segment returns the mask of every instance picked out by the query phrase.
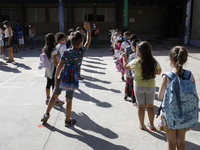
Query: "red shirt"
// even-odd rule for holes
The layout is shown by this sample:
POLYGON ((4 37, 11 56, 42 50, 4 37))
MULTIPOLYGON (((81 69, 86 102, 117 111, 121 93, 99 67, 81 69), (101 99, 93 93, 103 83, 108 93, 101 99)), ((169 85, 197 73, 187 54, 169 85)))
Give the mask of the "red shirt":
POLYGON ((98 37, 98 30, 96 29, 92 29, 91 34, 92 37, 98 37))

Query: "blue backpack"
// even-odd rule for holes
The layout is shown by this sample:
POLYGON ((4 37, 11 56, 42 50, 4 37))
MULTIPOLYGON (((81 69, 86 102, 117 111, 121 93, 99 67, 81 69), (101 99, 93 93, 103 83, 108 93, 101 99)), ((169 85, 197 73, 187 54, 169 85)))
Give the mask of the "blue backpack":
POLYGON ((73 63, 70 62, 70 60, 67 55, 67 51, 66 54, 66 56, 70 65, 64 73, 64 74, 61 79, 60 85, 59 87, 64 91, 72 90, 77 89, 78 89, 79 86, 78 73, 77 73, 75 65, 78 60, 79 60, 82 55, 82 52, 80 55, 78 59, 73 63))
POLYGON ((198 121, 198 104, 199 100, 195 85, 190 79, 191 73, 190 71, 184 70, 182 77, 180 77, 171 72, 164 74, 165 75, 171 80, 171 82, 168 88, 166 89, 162 104, 161 105, 162 109, 165 113, 165 118, 167 122, 168 127, 175 130, 178 129, 190 128, 195 125, 198 121))

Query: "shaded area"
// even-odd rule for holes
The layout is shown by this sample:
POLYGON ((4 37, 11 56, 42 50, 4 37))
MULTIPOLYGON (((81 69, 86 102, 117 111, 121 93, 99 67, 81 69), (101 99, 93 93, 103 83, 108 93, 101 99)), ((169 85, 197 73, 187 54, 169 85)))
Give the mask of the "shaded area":
POLYGON ((81 70, 85 70, 84 71, 92 73, 100 74, 104 75, 103 74, 105 75, 106 73, 93 70, 89 69, 81 68, 81 70))
POLYGON ((99 67, 91 65, 81 64, 84 66, 93 68, 102 69, 107 69, 105 68, 99 67))
POLYGON ((85 80, 91 81, 92 79, 92 82, 99 82, 107 84, 111 84, 111 82, 109 81, 101 80, 90 76, 82 75, 84 77, 84 81, 85 80))
POLYGON ((20 71, 16 68, 12 68, 7 65, 6 63, 2 62, 0 64, 0 71, 9 72, 17 73, 21 73, 21 71, 20 71))
POLYGON ((48 124, 45 124, 45 127, 53 132, 57 132, 69 138, 71 138, 79 140, 79 141, 84 143, 91 147, 92 149, 97 150, 102 150, 102 145, 104 149, 109 150, 113 150, 117 149, 122 150, 130 150, 124 146, 118 145, 116 145, 110 142, 100 138, 94 136, 86 133, 73 127, 71 127, 69 128, 78 134, 78 135, 73 134, 69 133, 66 132, 59 129, 48 124))
POLYGON ((93 61, 82 60, 85 62, 89 63, 94 64, 107 65, 107 64, 99 62, 93 61))

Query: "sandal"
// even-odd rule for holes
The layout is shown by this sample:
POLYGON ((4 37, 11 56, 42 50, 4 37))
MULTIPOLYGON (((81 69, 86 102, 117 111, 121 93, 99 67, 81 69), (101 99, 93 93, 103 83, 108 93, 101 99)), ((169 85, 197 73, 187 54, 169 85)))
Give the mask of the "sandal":
POLYGON ((148 126, 150 131, 156 131, 156 129, 154 125, 152 126, 150 126, 149 122, 148 125, 146 126, 148 126))
POLYGON ((142 130, 144 130, 146 126, 144 125, 140 125, 139 123, 139 128, 142 130))
POLYGON ((62 101, 59 99, 57 99, 54 105, 55 105, 55 106, 64 104, 64 101, 62 101))
POLYGON ((9 60, 5 63, 13 63, 11 62, 13 61, 9 60))
POLYGON ((76 120, 75 119, 71 119, 68 121, 65 120, 65 127, 68 127, 72 125, 76 124, 76 120))
POLYGON ((41 118, 41 122, 46 123, 50 116, 50 114, 49 113, 45 113, 42 119, 41 118))

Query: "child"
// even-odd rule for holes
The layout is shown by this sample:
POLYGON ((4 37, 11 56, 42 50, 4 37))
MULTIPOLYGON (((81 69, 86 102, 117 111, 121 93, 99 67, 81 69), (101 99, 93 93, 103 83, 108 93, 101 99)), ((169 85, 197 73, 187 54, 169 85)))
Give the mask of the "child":
POLYGON ((59 31, 56 35, 56 40, 58 44, 56 46, 57 51, 58 51, 57 55, 58 61, 59 62, 64 51, 66 51, 67 47, 66 49, 66 35, 64 33, 60 32, 59 31))
MULTIPOLYGON (((188 128, 176 130, 169 129, 164 116, 161 117, 164 117, 164 126, 159 124, 158 129, 166 132, 168 145, 168 150, 175 150, 177 146, 177 149, 184 150, 186 149, 185 144, 185 137, 186 131, 188 131, 191 129, 189 128, 188 128)), ((173 48, 172 48, 169 53, 170 60, 170 64, 172 68, 172 73, 180 77, 183 75, 183 65, 186 63, 188 55, 188 52, 186 48, 181 46, 177 46, 173 48)), ((168 86, 170 85, 171 81, 166 75, 163 75, 163 76, 158 94, 158 97, 161 101, 163 99, 165 92, 168 86)), ((189 80, 193 81, 194 85, 195 84, 195 80, 192 74, 191 75, 189 80)))
MULTIPOLYGON (((133 40, 132 39, 131 45, 131 49, 133 52, 133 53, 129 55, 128 59, 128 63, 130 63, 132 60, 137 58, 136 53, 136 49, 137 45, 141 42, 141 40, 137 38, 133 40)), ((134 77, 135 73, 134 74, 134 69, 128 71, 128 75, 134 77)), ((127 57, 127 54, 125 53, 126 56, 124 57, 127 57)))
POLYGON ((129 31, 125 31, 127 32, 124 32, 123 37, 124 42, 122 43, 120 51, 122 52, 120 53, 124 53, 127 46, 131 45, 130 42, 130 37, 131 33, 129 31))
POLYGON ((72 47, 70 40, 70 34, 76 30, 73 28, 70 29, 68 31, 67 41, 66 45, 67 49, 72 47))
POLYGON ((24 44, 24 36, 23 31, 20 27, 18 34, 19 42, 19 49, 21 52, 21 46, 22 46, 24 51, 25 51, 24 44))
POLYGON ((0 47, 1 53, 0 57, 5 58, 3 49, 4 45, 3 35, 1 31, 1 28, 0 30, 0 47))
POLYGON ((14 54, 15 52, 18 53, 17 48, 18 50, 18 32, 17 34, 15 27, 13 30, 13 34, 12 38, 14 43, 13 50, 14 54), (15 51, 15 49, 16 49, 16 50, 15 51))
POLYGON ((121 37, 119 35, 117 38, 117 42, 115 44, 115 55, 116 59, 119 59, 120 55, 120 51, 121 45, 123 41, 121 37))
POLYGON ((161 69, 159 64, 152 55, 152 52, 150 44, 146 41, 143 41, 138 44, 136 48, 136 54, 138 59, 136 59, 132 60, 128 65, 128 63, 124 53, 122 56, 123 56, 123 60, 124 66, 126 70, 130 70, 134 69, 135 73, 134 82, 134 92, 138 106, 138 114, 140 125, 139 123, 139 128, 142 130, 146 129, 145 128, 144 122, 145 114, 145 107, 146 107, 148 114, 149 118, 149 122, 148 126, 151 131, 155 131, 156 129, 154 126, 154 117, 155 113, 154 108, 153 102, 154 104, 155 93, 156 89, 155 85, 155 81, 156 73, 158 76, 161 72, 161 69))
MULTIPOLYGON (((46 53, 47 56, 51 63, 51 67, 45 70, 45 77, 47 78, 46 91, 47 100, 46 101, 46 105, 48 105, 50 97, 50 88, 54 89, 54 79, 56 68, 58 64, 57 57, 57 50, 55 48, 55 43, 56 43, 55 39, 55 35, 52 33, 50 33, 45 36, 45 45, 43 49, 44 53, 46 53)), ((64 102, 65 101, 60 101, 57 97, 55 104, 56 105, 63 104, 64 102)))
MULTIPOLYGON (((65 51, 62 56, 61 61, 60 61, 58 66, 57 67, 55 77, 55 83, 56 87, 55 87, 53 95, 51 98, 48 106, 46 112, 41 120, 41 121, 45 123, 49 119, 50 115, 50 110, 52 109, 53 105, 57 98, 61 93, 61 89, 59 86, 59 81, 62 77, 66 70, 70 64, 68 60, 69 57, 70 62, 74 62, 78 59, 74 66, 75 66, 77 73, 81 65, 84 54, 85 56, 86 51, 89 47, 91 40, 91 35, 90 24, 86 22, 87 23, 84 23, 85 30, 87 31, 87 40, 84 46, 85 47, 82 47, 83 43, 83 37, 81 33, 76 31, 76 32, 71 33, 70 38, 72 44, 72 48, 65 51), (68 59, 67 57, 68 55, 68 59)), ((65 127, 68 127, 76 123, 76 120, 74 119, 70 119, 70 117, 72 106, 72 101, 74 93, 74 90, 68 90, 70 91, 66 91, 66 99, 67 103, 66 106, 66 110, 65 127)))

